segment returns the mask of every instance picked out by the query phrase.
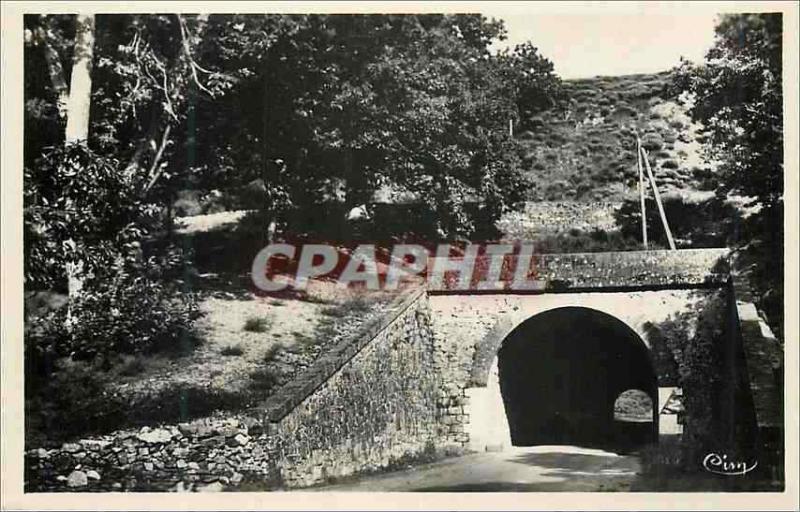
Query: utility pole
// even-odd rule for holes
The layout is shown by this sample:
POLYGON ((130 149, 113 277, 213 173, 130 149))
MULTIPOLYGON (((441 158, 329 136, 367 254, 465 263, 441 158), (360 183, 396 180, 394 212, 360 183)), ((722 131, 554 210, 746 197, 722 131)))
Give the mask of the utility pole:
POLYGON ((648 251, 648 244, 647 223, 646 214, 645 191, 644 174, 642 162, 642 153, 641 142, 637 135, 637 166, 639 182, 639 188, 641 212, 641 219, 642 237, 644 249, 648 251))
POLYGON ((676 250, 676 248, 667 220, 653 174, 649 163, 649 159, 646 150, 640 146, 640 152, 644 160, 649 179, 653 189, 656 202, 662 222, 669 244, 671 250, 676 250))

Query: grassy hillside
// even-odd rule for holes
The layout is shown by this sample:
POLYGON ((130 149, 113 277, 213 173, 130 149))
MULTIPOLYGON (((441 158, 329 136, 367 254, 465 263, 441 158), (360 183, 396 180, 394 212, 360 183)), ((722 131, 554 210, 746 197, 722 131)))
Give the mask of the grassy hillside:
POLYGON ((701 189, 708 172, 702 166, 699 154, 705 138, 699 126, 692 124, 683 107, 676 102, 664 99, 669 75, 665 73, 606 77, 564 81, 566 98, 558 107, 528 120, 524 130, 516 134, 524 147, 523 156, 525 171, 533 183, 528 199, 532 201, 563 200, 618 202, 637 194, 635 130, 640 134, 644 147, 648 150, 659 187, 663 191, 689 191, 701 189))

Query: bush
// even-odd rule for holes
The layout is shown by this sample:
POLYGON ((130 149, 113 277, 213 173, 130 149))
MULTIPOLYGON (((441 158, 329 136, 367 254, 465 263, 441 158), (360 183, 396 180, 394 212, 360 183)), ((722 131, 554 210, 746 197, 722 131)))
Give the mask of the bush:
POLYGON ((251 382, 249 387, 253 390, 262 391, 270 391, 281 383, 281 376, 277 370, 270 368, 260 368, 250 373, 251 382))
POLYGON ((656 151, 660 150, 664 147, 664 143, 662 139, 657 135, 653 134, 654 135, 647 135, 642 141, 642 145, 646 150, 651 151, 656 151))
POLYGON ((108 360, 115 354, 133 354, 160 351, 184 351, 195 342, 192 332, 193 322, 200 316, 195 295, 164 284, 163 277, 164 267, 152 257, 145 266, 150 273, 135 269, 118 269, 117 274, 85 282, 80 294, 70 299, 69 305, 32 321, 26 340, 27 356, 36 359, 56 355, 88 360, 97 357, 108 360))
POLYGON ((257 332, 259 333, 266 332, 269 328, 271 324, 271 320, 266 317, 249 317, 246 321, 244 325, 243 330, 250 332, 257 332))
POLYGON ((141 184, 121 167, 119 161, 95 153, 81 143, 46 149, 30 168, 25 169, 25 216, 26 288, 60 290, 65 287, 67 264, 77 264, 75 276, 83 283, 79 291, 74 290, 67 305, 27 319, 25 340, 26 362, 36 375, 47 375, 53 358, 64 356, 88 360, 98 357, 107 365, 115 354, 134 354, 164 349, 177 350, 185 348, 192 342, 191 326, 199 314, 194 294, 180 291, 180 277, 186 272, 189 255, 160 243, 157 256, 146 257, 142 245, 160 225, 160 208, 142 198, 141 184))
POLYGON ((145 364, 140 356, 123 356, 122 360, 118 367, 118 371, 119 375, 130 377, 138 375, 145 371, 146 367, 145 364))
POLYGON ((275 361, 278 356, 285 350, 285 346, 279 342, 273 344, 268 347, 264 353, 263 359, 265 363, 269 363, 275 361))
POLYGON ((240 344, 235 345, 231 345, 221 348, 220 354, 224 356, 240 356, 244 354, 244 350, 240 344))

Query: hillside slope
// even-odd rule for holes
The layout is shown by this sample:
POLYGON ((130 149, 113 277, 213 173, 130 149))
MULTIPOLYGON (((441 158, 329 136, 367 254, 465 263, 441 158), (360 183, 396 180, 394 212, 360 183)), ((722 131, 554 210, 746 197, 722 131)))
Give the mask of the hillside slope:
POLYGON ((530 201, 561 201, 565 200, 619 202, 637 194, 635 130, 639 134, 649 154, 660 190, 690 192, 703 189, 710 171, 702 166, 700 154, 705 138, 701 127, 691 122, 684 107, 675 101, 665 99, 665 89, 669 79, 669 72, 564 81, 566 99, 555 108, 529 119, 524 130, 516 135, 524 146, 523 157, 526 173, 533 183, 528 195, 530 201))

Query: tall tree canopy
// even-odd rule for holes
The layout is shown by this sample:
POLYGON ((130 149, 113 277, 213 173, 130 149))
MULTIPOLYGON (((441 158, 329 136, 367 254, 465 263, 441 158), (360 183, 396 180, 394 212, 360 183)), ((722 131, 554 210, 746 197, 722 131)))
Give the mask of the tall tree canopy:
MULTIPOLYGON (((149 200, 167 206, 182 188, 237 190, 253 182, 269 198, 263 206, 274 215, 339 198, 343 210, 367 202, 380 187, 403 189, 417 196, 430 212, 430 235, 465 237, 490 224, 521 196, 521 177, 507 124, 551 105, 560 85, 551 65, 529 43, 495 56, 489 52, 489 44, 506 36, 502 23, 476 15, 222 15, 200 16, 162 15, 97 16, 89 149, 118 160, 149 200)), ((55 109, 63 86, 49 78, 52 60, 68 63, 76 35, 73 16, 51 16, 26 19, 30 37, 26 90, 33 136, 26 141, 26 162, 31 166, 45 148, 63 139, 55 109)))
POLYGON ((718 191, 721 195, 734 194, 746 197, 752 212, 740 234, 741 266, 749 272, 773 328, 780 332, 783 318, 783 160, 782 17, 780 13, 722 15, 716 29, 715 45, 709 50, 703 65, 695 66, 685 63, 679 68, 676 77, 678 87, 692 95, 691 115, 704 124, 709 134, 708 159, 718 162, 718 191))

